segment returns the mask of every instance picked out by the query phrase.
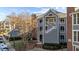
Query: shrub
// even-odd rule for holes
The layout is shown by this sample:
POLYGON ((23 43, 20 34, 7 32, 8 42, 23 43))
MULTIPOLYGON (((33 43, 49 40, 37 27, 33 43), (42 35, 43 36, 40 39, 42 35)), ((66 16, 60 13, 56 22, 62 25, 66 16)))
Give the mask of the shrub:
POLYGON ((66 43, 65 45, 63 44, 55 44, 49 43, 45 43, 43 46, 44 49, 55 50, 59 49, 66 48, 66 43))
POLYGON ((9 41, 20 40, 23 38, 19 37, 11 37, 10 36, 9 41))

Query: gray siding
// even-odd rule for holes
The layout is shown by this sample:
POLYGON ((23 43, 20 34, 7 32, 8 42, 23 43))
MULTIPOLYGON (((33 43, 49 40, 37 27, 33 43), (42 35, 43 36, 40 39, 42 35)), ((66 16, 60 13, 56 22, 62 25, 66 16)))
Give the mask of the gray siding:
POLYGON ((58 35, 57 37, 58 32, 57 34, 57 29, 52 30, 50 33, 45 34, 44 43, 59 43, 59 40, 57 39, 58 35))
MULTIPOLYGON (((42 34, 43 36, 43 41, 42 39, 43 43, 58 43, 59 45, 60 41, 59 43, 60 38, 59 40, 59 35, 64 35, 65 38, 63 42, 67 42, 66 35, 66 20, 65 18, 65 23, 61 24, 60 25, 59 17, 55 14, 52 12, 47 12, 49 13, 45 14, 42 18, 39 19, 38 20, 38 40, 40 40, 39 35, 42 34), (46 24, 45 26, 46 22, 45 24, 46 20, 46 18, 44 17, 46 17, 51 13, 52 13, 53 16, 56 17, 56 21, 55 26, 58 28, 54 29, 48 33, 45 33, 46 29, 45 28, 46 24), (64 26, 64 30, 65 28, 64 32, 62 32, 59 30, 60 26, 64 26), (43 30, 41 32, 39 28, 40 28, 41 25, 43 28, 43 30), (43 21, 41 24, 40 21, 42 19, 43 21)), ((48 29, 47 30, 53 27, 49 25, 48 24, 48 29)))
POLYGON ((60 37, 59 39, 61 42, 65 42, 66 44, 67 40, 66 33, 66 27, 67 29, 66 24, 66 17, 63 24, 62 22, 61 24, 61 21, 59 27, 64 26, 64 31, 61 31, 59 28, 59 36, 62 35, 64 35, 64 40, 61 41, 60 37))
MULTIPOLYGON (((44 43, 59 43, 59 30, 58 26, 59 26, 58 18, 54 13, 53 15, 56 19, 56 24, 55 22, 56 29, 54 29, 48 33, 44 33, 44 43)), ((52 28, 52 26, 48 25, 48 29, 52 28)), ((47 15, 46 14, 46 16, 47 16, 47 15)), ((44 24, 45 24, 45 23, 44 22, 44 24)))

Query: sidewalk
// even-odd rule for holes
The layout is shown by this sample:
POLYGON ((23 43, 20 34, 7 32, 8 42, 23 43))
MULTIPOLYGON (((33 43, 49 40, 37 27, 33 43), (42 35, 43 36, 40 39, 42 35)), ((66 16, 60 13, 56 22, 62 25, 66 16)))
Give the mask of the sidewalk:
POLYGON ((34 48, 30 50, 27 51, 49 51, 41 48, 40 48, 34 48))
POLYGON ((67 51, 67 48, 56 50, 48 50, 41 48, 35 48, 27 51, 67 51))

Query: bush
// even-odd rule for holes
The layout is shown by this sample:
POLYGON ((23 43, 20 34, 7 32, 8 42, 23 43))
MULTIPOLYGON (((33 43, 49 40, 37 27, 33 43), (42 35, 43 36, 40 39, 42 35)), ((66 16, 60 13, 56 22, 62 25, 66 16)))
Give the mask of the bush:
POLYGON ((56 44, 49 43, 45 43, 43 46, 44 49, 55 50, 59 49, 66 48, 66 45, 56 44))
POLYGON ((19 37, 11 37, 10 36, 9 41, 20 40, 23 38, 19 37))
POLYGON ((60 43, 60 44, 63 48, 67 48, 67 43, 60 43))
POLYGON ((52 50, 60 48, 58 46, 58 44, 53 44, 45 43, 43 46, 44 49, 48 49, 52 50))

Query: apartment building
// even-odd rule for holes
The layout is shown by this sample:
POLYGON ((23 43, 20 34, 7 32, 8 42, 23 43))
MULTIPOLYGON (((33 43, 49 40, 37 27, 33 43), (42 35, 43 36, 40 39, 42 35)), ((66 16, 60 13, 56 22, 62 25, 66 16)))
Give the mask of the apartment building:
POLYGON ((67 42, 66 37, 66 13, 59 12, 53 9, 49 9, 46 13, 43 14, 38 16, 37 19, 37 37, 38 43, 44 44, 47 43, 58 44, 62 43, 66 43, 67 42))
POLYGON ((69 26, 66 28, 68 28, 67 32, 68 30, 68 36, 67 34, 68 38, 68 50, 70 50, 79 51, 79 9, 75 10, 77 9, 73 7, 69 7, 67 10, 69 11, 66 13, 70 14, 67 16, 68 20, 67 23, 68 21, 68 25, 70 25, 71 25, 69 29, 69 26), (69 12, 71 9, 71 13, 69 12), (70 21, 69 22, 69 20, 70 20, 70 21), (70 33, 70 34, 69 35, 69 33, 70 33), (70 37, 70 38, 69 39, 69 37, 70 37))

